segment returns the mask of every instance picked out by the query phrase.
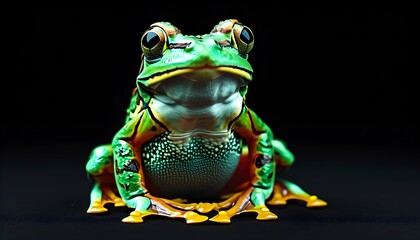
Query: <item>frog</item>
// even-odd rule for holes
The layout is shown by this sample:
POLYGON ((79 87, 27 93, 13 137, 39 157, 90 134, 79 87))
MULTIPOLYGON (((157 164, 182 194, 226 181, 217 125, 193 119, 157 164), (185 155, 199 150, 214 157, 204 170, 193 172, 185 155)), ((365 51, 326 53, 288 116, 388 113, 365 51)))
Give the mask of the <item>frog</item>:
POLYGON ((245 213, 254 213, 257 220, 274 220, 279 218, 272 210, 272 206, 286 205, 290 201, 302 201, 309 208, 326 207, 327 202, 308 192, 296 184, 283 178, 280 174, 294 163, 295 157, 283 139, 274 136, 273 130, 245 102, 249 84, 253 79, 253 68, 248 58, 254 45, 254 35, 251 29, 236 19, 227 19, 216 24, 210 32, 202 35, 184 35, 173 23, 162 21, 151 24, 141 36, 141 64, 126 112, 125 121, 109 143, 97 146, 92 150, 86 165, 86 172, 93 183, 87 214, 99 214, 109 211, 109 205, 128 208, 131 212, 121 220, 125 223, 142 223, 147 216, 153 215, 183 219, 187 224, 202 223, 208 221, 219 223, 231 223, 233 217, 245 213))

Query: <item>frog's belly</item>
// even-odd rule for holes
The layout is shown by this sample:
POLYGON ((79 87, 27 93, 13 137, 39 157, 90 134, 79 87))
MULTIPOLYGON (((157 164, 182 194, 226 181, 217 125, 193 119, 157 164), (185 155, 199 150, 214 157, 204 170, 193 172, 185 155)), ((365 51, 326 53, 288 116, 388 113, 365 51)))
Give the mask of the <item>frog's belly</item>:
POLYGON ((148 143, 143 147, 142 154, 143 168, 146 179, 146 186, 151 185, 151 189, 155 189, 159 196, 169 198, 194 198, 213 197, 228 183, 235 171, 240 161, 241 149, 241 142, 239 137, 235 135, 224 141, 199 137, 191 138, 188 142, 180 144, 176 144, 169 140, 167 135, 161 135, 148 143))

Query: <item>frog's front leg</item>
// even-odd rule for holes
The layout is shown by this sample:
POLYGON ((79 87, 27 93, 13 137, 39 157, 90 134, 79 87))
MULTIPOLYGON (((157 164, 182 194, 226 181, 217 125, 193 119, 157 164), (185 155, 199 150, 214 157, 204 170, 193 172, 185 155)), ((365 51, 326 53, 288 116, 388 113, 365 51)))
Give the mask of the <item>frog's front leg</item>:
POLYGON ((141 158, 142 154, 141 149, 143 144, 157 136, 163 130, 158 123, 154 121, 146 109, 129 121, 115 136, 112 144, 114 152, 114 169, 118 190, 127 207, 135 209, 129 215, 121 221, 128 223, 139 223, 143 222, 143 217, 150 215, 157 215, 175 218, 185 218, 187 223, 197 223, 205 221, 209 218, 199 214, 191 210, 178 209, 168 204, 168 200, 151 195, 147 190, 143 172, 141 158))
POLYGON ((229 223, 231 217, 246 212, 257 212, 257 220, 268 220, 277 219, 277 216, 269 210, 265 203, 272 193, 275 179, 275 166, 273 146, 271 144, 273 137, 271 130, 256 114, 249 109, 245 108, 241 115, 235 123, 232 129, 245 138, 248 149, 247 156, 244 161, 249 161, 250 171, 249 186, 239 194, 235 194, 230 198, 223 202, 218 204, 221 208, 232 206, 227 210, 222 210, 214 217, 209 220, 222 223, 229 223))
POLYGON ((91 191, 90 198, 90 204, 87 213, 101 213, 109 210, 103 206, 108 203, 113 203, 115 207, 120 207, 125 206, 122 200, 118 195, 113 172, 113 162, 112 149, 111 145, 100 145, 92 150, 88 161, 86 165, 86 170, 89 177, 94 181, 94 185, 91 191))

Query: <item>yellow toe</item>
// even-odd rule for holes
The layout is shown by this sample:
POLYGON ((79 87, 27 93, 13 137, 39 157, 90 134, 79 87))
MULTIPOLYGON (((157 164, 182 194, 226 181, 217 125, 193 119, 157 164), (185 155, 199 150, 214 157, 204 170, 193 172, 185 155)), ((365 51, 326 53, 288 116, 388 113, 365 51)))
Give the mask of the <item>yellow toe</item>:
POLYGON ((211 211, 212 209, 213 211, 214 206, 210 203, 202 203, 202 202, 198 204, 198 206, 197 210, 202 213, 207 213, 211 211))
POLYGON ((327 206, 327 202, 324 201, 318 198, 318 197, 314 195, 310 197, 306 205, 306 207, 322 207, 327 206))
POLYGON ((134 216, 129 216, 127 217, 123 219, 122 218, 122 222, 127 223, 142 223, 143 221, 142 217, 134 216))
POLYGON ((87 213, 92 214, 94 214, 106 212, 109 210, 107 209, 102 206, 91 206, 87 211, 87 213))
POLYGON ((259 220, 273 220, 278 218, 276 214, 272 213, 268 208, 262 208, 258 210, 257 211, 258 214, 256 219, 259 220))
POLYGON ((117 207, 122 207, 126 206, 122 199, 118 198, 119 199, 115 199, 114 202, 114 206, 117 207))
POLYGON ((200 223, 208 220, 208 217, 206 216, 201 215, 191 211, 189 211, 184 215, 187 224, 200 223))
POLYGON ((226 211, 220 211, 217 215, 210 219, 210 221, 221 223, 229 223, 231 222, 230 217, 226 211))
POLYGON ((142 223, 143 221, 143 217, 150 215, 156 214, 157 213, 146 211, 147 212, 132 211, 129 216, 123 219, 122 222, 127 223, 142 223))

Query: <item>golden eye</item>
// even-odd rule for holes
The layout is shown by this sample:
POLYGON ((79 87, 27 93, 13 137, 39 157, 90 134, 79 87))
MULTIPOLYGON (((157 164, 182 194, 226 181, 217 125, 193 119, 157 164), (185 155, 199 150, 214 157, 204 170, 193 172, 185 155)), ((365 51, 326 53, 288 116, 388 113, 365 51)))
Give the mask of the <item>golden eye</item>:
POLYGON ((166 33, 159 27, 153 27, 145 31, 141 38, 141 48, 146 59, 147 60, 153 60, 161 57, 163 52, 166 50, 167 46, 167 40, 166 33))
POLYGON ((235 23, 232 30, 231 37, 234 46, 238 51, 239 53, 245 57, 252 50, 254 43, 254 36, 250 28, 239 23, 235 23))

